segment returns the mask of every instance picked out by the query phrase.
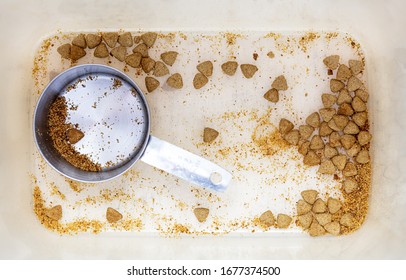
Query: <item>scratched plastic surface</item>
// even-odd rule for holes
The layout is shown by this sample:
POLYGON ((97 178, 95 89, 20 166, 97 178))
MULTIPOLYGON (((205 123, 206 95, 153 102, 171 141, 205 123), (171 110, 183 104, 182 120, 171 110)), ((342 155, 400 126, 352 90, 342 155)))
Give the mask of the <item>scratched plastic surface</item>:
MULTIPOLYGON (((321 94, 329 91, 329 77, 322 61, 328 55, 339 54, 343 63, 351 59, 363 59, 363 54, 357 43, 351 44, 355 39, 344 33, 310 33, 302 32, 280 33, 259 32, 241 33, 199 32, 161 33, 148 55, 158 61, 162 52, 176 50, 179 54, 175 64, 169 68, 171 74, 178 72, 183 76, 184 86, 181 90, 170 89, 165 83, 166 77, 159 78, 162 87, 147 95, 152 117, 151 134, 208 159, 233 172, 233 181, 225 193, 212 192, 192 185, 138 161, 129 172, 118 178, 104 183, 94 184, 73 183, 53 171, 34 150, 32 173, 38 181, 32 186, 39 186, 47 207, 60 204, 63 208, 62 225, 81 219, 97 221, 102 224, 101 231, 120 231, 167 234, 189 233, 194 235, 209 234, 241 233, 249 235, 266 232, 270 234, 302 234, 302 230, 293 224, 287 229, 263 229, 255 224, 255 219, 266 210, 270 210, 276 215, 280 213, 294 216, 296 203, 302 190, 311 188, 319 191, 322 198, 330 196, 340 198, 339 183, 331 176, 316 174, 317 167, 308 168, 303 165, 302 158, 295 147, 285 147, 278 138, 277 128, 280 118, 289 118, 298 128, 309 114, 321 108, 321 94), (208 59, 214 63, 214 72, 207 85, 199 90, 194 89, 192 83, 197 64, 208 59), (252 79, 245 78, 239 68, 234 76, 226 76, 221 69, 221 64, 229 60, 236 60, 239 64, 248 63, 255 64, 259 69, 252 79), (290 89, 280 92, 280 101, 276 104, 268 102, 262 96, 270 87, 272 80, 278 75, 285 75, 290 89), (112 226, 106 223, 105 214, 107 207, 112 207, 123 213, 123 220, 138 220, 137 226, 130 228, 112 226), (202 132, 204 127, 213 127, 221 133, 212 145, 203 143, 202 132), (211 209, 206 223, 199 223, 192 212, 195 207, 205 207, 211 209), (274 57, 268 54, 272 50, 274 57)), ((68 42, 78 34, 61 32, 44 41, 52 44, 40 54, 46 57, 46 62, 39 67, 38 80, 31 96, 31 105, 34 106, 42 86, 47 84, 54 75, 71 66, 70 61, 61 59, 55 48, 68 42)), ((87 50, 88 54, 77 62, 107 64, 125 72, 146 92, 144 79, 146 75, 113 58, 100 59, 92 57, 92 50, 87 50)), ((96 102, 94 110, 102 109, 96 102)), ((110 144, 119 147, 119 143, 110 144)))

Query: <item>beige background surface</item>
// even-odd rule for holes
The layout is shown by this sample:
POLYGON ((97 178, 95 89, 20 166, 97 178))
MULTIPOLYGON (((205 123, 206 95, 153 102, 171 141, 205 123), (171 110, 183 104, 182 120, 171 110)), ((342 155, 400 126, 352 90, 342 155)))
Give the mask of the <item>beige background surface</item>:
POLYGON ((0 258, 6 258, 162 258, 250 258, 406 258, 406 181, 405 171, 406 159, 404 130, 406 126, 406 37, 405 33, 406 19, 403 14, 406 3, 400 1, 391 1, 263 1, 194 1, 0 1, 0 32, 2 40, 0 47, 0 77, 1 81, 0 124, 1 157, 0 164, 0 258), (370 109, 374 124, 373 130, 374 138, 374 174, 370 213, 363 227, 353 235, 336 238, 325 237, 314 239, 307 237, 208 237, 171 239, 143 236, 136 237, 83 235, 70 237, 61 237, 41 227, 32 212, 31 191, 27 174, 31 131, 31 117, 28 113, 32 61, 35 48, 42 38, 59 30, 114 29, 139 28, 145 30, 219 30, 223 31, 254 30, 278 31, 289 30, 323 30, 348 32, 358 39, 366 52, 367 60, 368 82, 371 94, 370 109))

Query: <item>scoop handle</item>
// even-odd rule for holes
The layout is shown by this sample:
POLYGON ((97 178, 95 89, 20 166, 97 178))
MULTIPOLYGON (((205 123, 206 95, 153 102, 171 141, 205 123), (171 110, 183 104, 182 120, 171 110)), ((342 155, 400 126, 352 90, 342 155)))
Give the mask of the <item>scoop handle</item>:
POLYGON ((224 192, 229 184, 232 177, 231 173, 214 163, 208 160, 187 151, 165 141, 159 139, 150 135, 147 146, 141 159, 144 162, 150 165, 165 171, 176 176, 199 186, 205 187, 217 191, 224 192))

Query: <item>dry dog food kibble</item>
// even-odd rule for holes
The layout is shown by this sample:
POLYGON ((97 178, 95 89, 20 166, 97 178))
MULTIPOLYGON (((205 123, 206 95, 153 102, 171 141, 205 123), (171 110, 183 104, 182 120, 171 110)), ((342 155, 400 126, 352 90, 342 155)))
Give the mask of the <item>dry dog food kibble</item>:
POLYGON ((194 209, 194 214, 197 219, 200 223, 202 223, 206 221, 209 214, 209 210, 210 209, 206 208, 199 207, 194 209))
POLYGON ((130 66, 134 68, 137 68, 141 66, 141 61, 142 57, 140 53, 134 53, 129 55, 125 58, 125 62, 130 66))
POLYGON ((56 221, 60 220, 62 217, 62 209, 61 205, 57 205, 53 207, 48 209, 45 209, 45 215, 49 218, 56 221))
POLYGON ((170 51, 161 54, 161 58, 164 63, 170 66, 172 66, 176 60, 178 53, 174 51, 170 51))
POLYGON ((148 48, 151 48, 154 44, 157 38, 157 33, 152 32, 148 32, 142 35, 141 36, 142 41, 146 44, 148 48))
POLYGON ((142 43, 143 44, 140 44, 133 48, 133 53, 140 53, 142 57, 146 57, 150 56, 148 54, 148 48, 146 44, 142 43))
POLYGON ((74 45, 72 45, 71 48, 71 52, 70 57, 72 61, 76 61, 81 58, 85 56, 86 55, 86 51, 84 49, 74 45))
POLYGON ((100 35, 91 34, 87 34, 85 38, 86 39, 86 43, 88 48, 92 49, 96 47, 101 43, 102 39, 100 35))
POLYGON ((302 198, 308 203, 313 205, 316 200, 318 195, 318 191, 314 190, 304 190, 306 191, 302 191, 301 194, 302 198))
POLYGON ((281 90, 284 91, 288 89, 288 87, 286 79, 283 75, 279 75, 281 76, 276 77, 274 81, 273 81, 271 86, 277 90, 281 90))
POLYGON ((102 33, 102 38, 105 43, 111 48, 114 48, 118 40, 118 33, 116 32, 108 32, 106 33, 102 33))
POLYGON ((169 70, 167 66, 162 62, 161 61, 157 61, 155 64, 154 68, 153 75, 157 77, 161 77, 169 74, 169 70))
POLYGON ((106 43, 101 43, 95 48, 94 52, 94 56, 100 58, 105 58, 109 56, 109 52, 105 44, 106 43))
POLYGON ((160 83, 158 80, 152 77, 146 77, 145 80, 146 87, 148 92, 150 93, 154 91, 155 89, 159 87, 160 83))
POLYGON ((67 136, 68 140, 71 144, 75 144, 81 140, 84 136, 84 133, 81 131, 75 128, 71 128, 67 130, 67 136))
POLYGON ((362 72, 364 67, 362 62, 357 60, 349 60, 349 66, 353 74, 356 75, 362 72))
POLYGON ((224 73, 231 76, 234 75, 238 67, 238 63, 234 61, 229 61, 221 65, 221 67, 224 73))
POLYGON ((149 57, 146 57, 141 59, 141 65, 144 72, 147 73, 151 72, 154 69, 156 61, 149 57))
POLYGON ((289 120, 282 118, 279 123, 279 132, 283 135, 284 135, 292 130, 294 127, 293 122, 292 124, 289 120))
POLYGON ((62 58, 66 59, 70 59, 71 53, 71 45, 69 44, 64 44, 57 48, 57 52, 60 54, 62 58))
POLYGON ((119 35, 118 39, 118 43, 122 46, 127 47, 131 47, 133 44, 133 40, 132 36, 130 32, 126 32, 124 33, 119 35))
POLYGON ((260 215, 259 220, 261 223, 262 224, 267 227, 273 226, 275 223, 275 219, 273 213, 269 210, 266 211, 260 215))
POLYGON ((80 34, 76 36, 72 41, 72 45, 75 45, 81 48, 85 49, 87 46, 85 36, 84 34, 80 34))
POLYGON ((126 47, 120 46, 111 49, 110 54, 114 57, 120 61, 124 61, 127 55, 127 51, 126 47))
POLYGON ((337 55, 332 55, 325 58, 324 58, 323 62, 326 66, 328 68, 332 70, 338 69, 337 68, 339 64, 339 56, 337 55))
POLYGON ((279 95, 278 90, 275 89, 275 88, 271 88, 273 89, 268 90, 264 95, 263 97, 269 101, 275 103, 277 103, 279 100, 279 95))
POLYGON ((277 227, 280 228, 288 228, 292 221, 292 218, 289 216, 285 214, 278 214, 277 217, 277 227))
POLYGON ((212 76, 213 72, 213 65, 211 61, 206 61, 197 65, 197 70, 205 76, 208 77, 212 76))
POLYGON ((117 222, 123 218, 122 214, 115 209, 110 207, 108 207, 106 211, 106 218, 109 223, 113 223, 117 222))
POLYGON ((201 88, 208 83, 208 78, 204 75, 201 73, 197 73, 194 78, 193 81, 193 85, 195 89, 199 89, 201 88))
POLYGON ((183 83, 182 76, 178 73, 176 73, 172 75, 167 79, 167 84, 171 87, 177 89, 181 89, 183 87, 183 83))
POLYGON ((258 69, 255 65, 249 64, 243 64, 241 65, 240 66, 241 70, 245 78, 249 79, 253 77, 254 75, 258 70, 258 69))
POLYGON ((218 136, 219 134, 219 132, 212 128, 206 127, 205 126, 203 133, 203 141, 207 143, 213 142, 218 136))

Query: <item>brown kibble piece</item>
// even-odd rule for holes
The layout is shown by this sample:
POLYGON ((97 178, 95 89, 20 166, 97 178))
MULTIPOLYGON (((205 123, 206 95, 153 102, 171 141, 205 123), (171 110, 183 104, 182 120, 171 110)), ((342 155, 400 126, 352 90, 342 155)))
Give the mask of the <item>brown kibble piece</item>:
POLYGON ((340 232, 341 228, 339 222, 333 221, 335 222, 331 222, 325 225, 324 227, 327 232, 333 235, 337 235, 336 236, 340 234, 340 232))
POLYGON ((359 112, 361 113, 357 113, 352 116, 352 120, 359 126, 361 127, 364 126, 367 120, 367 113, 365 112, 359 112))
POLYGON ((338 92, 342 90, 345 86, 346 85, 342 82, 336 79, 331 79, 330 82, 330 90, 333 92, 338 92))
POLYGON ((353 226, 354 222, 354 219, 353 214, 349 213, 345 213, 341 218, 340 220, 340 224, 344 226, 349 227, 353 226))
POLYGON ((355 91, 355 96, 359 97, 362 101, 367 102, 369 97, 369 96, 368 92, 365 91, 361 89, 359 89, 355 91))
POLYGON ((172 75, 167 79, 167 83, 170 87, 174 88, 179 89, 183 87, 183 83, 182 76, 178 73, 176 73, 172 75))
POLYGON ((147 73, 151 72, 154 69, 156 61, 149 57, 146 57, 141 59, 141 66, 144 72, 147 73))
POLYGON ((157 33, 152 32, 148 32, 141 35, 142 42, 143 41, 150 49, 154 44, 155 42, 157 37, 157 33))
POLYGON ((341 171, 342 170, 345 168, 347 157, 344 155, 337 155, 332 158, 333 165, 334 164, 337 168, 337 169, 341 171))
POLYGON ((320 123, 320 118, 318 113, 316 112, 315 112, 311 114, 306 118, 306 124, 307 124, 315 128, 319 127, 320 123))
POLYGON ((326 160, 322 162, 321 162, 320 166, 318 170, 319 173, 324 174, 334 174, 336 170, 336 168, 332 162, 331 160, 326 160))
POLYGON ((324 143, 320 136, 318 135, 314 135, 311 140, 310 145, 310 149, 315 150, 323 149, 324 147, 324 143))
POLYGON ((123 61, 125 60, 127 54, 127 50, 126 47, 120 46, 119 46, 112 49, 111 48, 110 54, 118 60, 122 62, 123 61))
POLYGON ((333 130, 328 126, 328 123, 324 122, 323 121, 320 125, 319 131, 319 135, 323 137, 327 136, 331 134, 333 130))
POLYGON ((302 125, 300 126, 299 127, 299 132, 302 139, 306 139, 306 140, 311 136, 314 131, 314 128, 312 126, 308 125, 302 125))
POLYGON ((353 74, 356 75, 362 72, 364 68, 364 66, 362 62, 358 60, 349 60, 349 66, 353 74))
POLYGON ((45 215, 49 218, 56 221, 60 220, 62 217, 62 209, 61 205, 57 205, 53 207, 48 209, 45 209, 45 215))
POLYGON ((355 143, 351 148, 346 151, 348 156, 353 157, 354 157, 360 152, 361 148, 361 146, 357 143, 355 143))
POLYGON ((298 215, 302 215, 307 213, 311 211, 312 207, 312 205, 308 203, 301 199, 302 200, 297 201, 297 213, 298 215))
POLYGON ((300 134, 298 130, 295 129, 285 134, 284 138, 289 144, 293 145, 297 145, 299 141, 300 137, 300 134))
POLYGON ((143 44, 140 44, 133 48, 132 52, 135 53, 140 53, 142 57, 146 57, 150 56, 148 54, 148 48, 146 44, 142 43, 143 44))
POLYGON ((209 210, 210 209, 206 208, 199 207, 194 209, 194 214, 197 219, 200 223, 202 223, 206 221, 209 214, 209 210))
POLYGON ((351 193, 357 190, 358 188, 358 183, 354 179, 348 178, 343 182, 343 184, 342 185, 345 192, 347 193, 351 193))
POLYGON ((238 63, 234 61, 229 61, 222 64, 221 67, 224 73, 231 76, 234 75, 238 67, 238 63))
POLYGON ((167 51, 169 52, 162 53, 160 57, 161 57, 162 61, 166 64, 170 66, 172 66, 176 60, 178 53, 174 51, 167 51))
POLYGON ((337 100, 337 104, 340 105, 344 103, 350 103, 352 102, 352 98, 348 91, 346 89, 342 89, 339 94, 337 100))
POLYGON ((318 191, 314 190, 304 190, 306 191, 302 191, 301 194, 302 198, 308 203, 313 205, 316 200, 318 195, 318 191))
POLYGON ((316 200, 313 205, 312 210, 315 213, 322 213, 326 212, 327 208, 326 204, 325 203, 321 198, 320 198, 316 199, 316 200))
POLYGON ((100 44, 102 39, 101 36, 93 34, 87 34, 85 38, 86 39, 86 43, 88 48, 92 49, 96 47, 100 44))
POLYGON ((331 214, 335 214, 336 213, 341 209, 342 205, 342 204, 338 199, 332 198, 328 198, 327 203, 328 210, 331 214))
POLYGON ((322 94, 322 102, 324 107, 326 108, 330 108, 336 103, 337 99, 338 98, 334 95, 332 94, 328 94, 324 93, 326 94, 322 94))
POLYGON ((200 72, 196 74, 193 80, 193 85, 195 89, 199 89, 201 88, 208 83, 208 78, 200 72))
POLYGON ((322 118, 325 122, 329 122, 335 114, 336 112, 336 110, 332 108, 322 108, 324 109, 320 109, 320 111, 319 111, 322 118))
POLYGON ((348 116, 350 116, 354 114, 354 111, 351 105, 347 103, 344 103, 340 105, 337 111, 337 114, 348 116))
POLYGON ((332 119, 328 122, 328 126, 333 130, 336 132, 339 131, 343 130, 341 128, 340 130, 340 126, 339 128, 333 119, 332 119))
POLYGON ((356 140, 355 136, 351 135, 343 135, 340 140, 342 145, 345 149, 349 149, 353 146, 356 141, 356 140))
POLYGON ((66 133, 68 141, 72 144, 76 144, 78 142, 84 137, 84 133, 81 131, 75 128, 69 128, 66 133))
POLYGON ((358 174, 356 166, 351 162, 347 162, 347 163, 343 171, 343 175, 347 177, 349 177, 354 176, 358 174))
POLYGON ((349 121, 347 125, 346 126, 343 131, 345 134, 349 134, 353 135, 358 134, 360 130, 359 129, 359 128, 353 121, 349 121))
POLYGON ((288 228, 292 221, 292 218, 289 216, 285 214, 278 214, 277 219, 277 227, 280 228, 288 228))
POLYGON ((361 164, 365 164, 369 162, 370 160, 369 152, 367 150, 363 150, 359 152, 356 158, 356 161, 361 164))
POLYGON ((329 159, 337 155, 338 153, 336 148, 330 146, 330 144, 326 144, 324 150, 324 157, 328 159, 329 159))
POLYGON ((339 58, 341 58, 337 55, 332 55, 323 59, 323 63, 325 64, 327 68, 333 70, 337 69, 337 68, 339 64, 339 58))
POLYGON ((134 36, 134 43, 137 44, 141 42, 141 36, 134 36))
POLYGON ((94 56, 100 58, 105 58, 109 56, 109 52, 105 44, 106 43, 101 43, 95 48, 94 52, 94 56))
POLYGON ((273 88, 284 91, 288 89, 288 87, 286 79, 283 75, 279 75, 281 76, 276 77, 271 86, 273 88))
POLYGON ((249 64, 244 64, 240 65, 241 70, 245 78, 252 78, 254 75, 258 70, 258 69, 255 65, 249 64))
POLYGON ((279 95, 278 90, 277 90, 273 88, 269 90, 264 94, 264 96, 263 97, 269 101, 271 102, 276 103, 279 101, 279 95))
POLYGON ((87 46, 85 36, 84 34, 80 34, 76 36, 72 41, 72 45, 75 45, 81 48, 85 49, 87 46))
POLYGON ((349 121, 348 117, 343 115, 334 115, 333 118, 334 121, 337 126, 340 130, 343 130, 347 125, 349 121))
POLYGON ((260 215, 259 220, 261 223, 267 227, 273 226, 275 223, 275 219, 273 213, 269 210, 266 211, 260 215))
POLYGON ((62 58, 66 59, 70 59, 71 49, 71 45, 69 44, 64 44, 57 48, 57 52, 61 55, 62 58))
POLYGON ((267 54, 268 57, 270 58, 274 58, 275 56, 275 54, 271 51, 270 50, 267 54))
POLYGON ((70 57, 72 61, 75 61, 85 56, 86 54, 85 50, 84 49, 74 45, 72 45, 71 48, 71 52, 70 57))
POLYGON ((114 223, 122 219, 123 217, 121 213, 114 209, 110 207, 108 207, 106 213, 106 218, 109 223, 114 223))
POLYGON ((141 61, 142 57, 140 53, 134 53, 129 55, 125 58, 125 62, 130 66, 134 68, 137 68, 141 66, 141 61))
POLYGON ((152 77, 146 77, 145 80, 146 87, 148 92, 150 93, 154 91, 155 89, 159 87, 160 83, 158 80, 152 77))
POLYGON ((213 65, 211 61, 206 61, 201 63, 196 66, 197 70, 205 76, 208 77, 212 76, 213 72, 213 65))
POLYGON ((104 41, 109 47, 114 48, 118 40, 118 33, 116 32, 105 32, 107 33, 102 33, 102 37, 104 41))
POLYGON ((153 75, 157 77, 161 77, 169 74, 169 70, 167 66, 162 62, 161 61, 157 61, 155 64, 154 68, 153 75))
POLYGON ((132 36, 130 32, 126 32, 124 33, 119 35, 118 39, 118 43, 122 46, 127 47, 131 47, 133 44, 133 40, 132 36))
POLYGON ((304 229, 308 229, 310 226, 313 220, 313 217, 311 213, 309 211, 309 213, 302 215, 298 216, 298 220, 299 226, 300 226, 304 229))
POLYGON ((207 127, 205 127, 204 130, 203 137, 203 141, 207 143, 213 142, 218 136, 219 134, 219 132, 214 129, 207 127))
POLYGON ((357 77, 353 76, 351 76, 348 81, 347 86, 348 91, 352 92, 357 90, 363 86, 363 84, 357 77))
POLYGON ((299 148, 298 151, 300 154, 305 155, 308 153, 310 145, 310 142, 308 141, 306 141, 302 143, 299 148))
POLYGON ((338 80, 344 81, 348 80, 351 76, 352 75, 351 71, 346 65, 342 64, 338 67, 336 78, 338 80))
POLYGON ((331 222, 332 218, 330 213, 318 213, 320 214, 315 214, 315 218, 318 223, 323 226, 324 226, 329 223, 331 222))
POLYGON ((365 103, 357 96, 356 95, 353 99, 352 104, 353 109, 357 112, 361 112, 366 111, 367 108, 365 103))
POLYGON ((305 163, 303 164, 310 166, 314 166, 320 164, 320 157, 313 151, 309 151, 304 158, 303 162, 305 163))
POLYGON ((330 146, 335 148, 336 147, 340 147, 341 145, 341 137, 338 132, 332 132, 329 137, 329 142, 330 146))
POLYGON ((358 138, 358 141, 361 146, 363 146, 369 143, 372 138, 372 135, 367 131, 360 131, 357 138, 358 138))
POLYGON ((279 132, 283 135, 284 135, 292 130, 294 127, 293 123, 288 120, 284 118, 282 118, 279 123, 279 132))
POLYGON ((313 221, 311 225, 310 224, 309 232, 310 236, 314 236, 312 237, 324 235, 326 232, 324 228, 318 223, 316 222, 318 221, 313 221))

